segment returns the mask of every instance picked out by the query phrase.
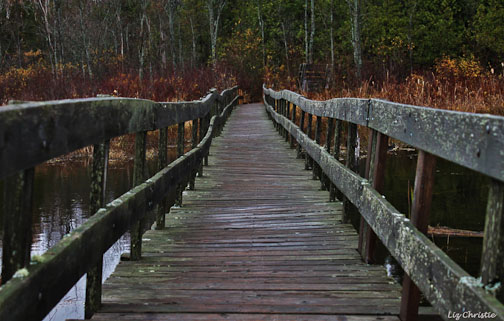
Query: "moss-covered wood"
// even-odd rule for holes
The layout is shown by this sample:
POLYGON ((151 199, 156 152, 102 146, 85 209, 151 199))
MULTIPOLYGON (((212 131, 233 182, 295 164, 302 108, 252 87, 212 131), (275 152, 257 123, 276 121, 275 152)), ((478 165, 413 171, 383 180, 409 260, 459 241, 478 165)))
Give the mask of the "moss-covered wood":
POLYGON ((298 94, 285 90, 277 92, 263 87, 264 95, 270 95, 276 99, 285 99, 297 105, 303 110, 317 116, 331 117, 372 128, 392 138, 397 139, 414 147, 484 174, 504 182, 504 117, 485 114, 478 114, 452 111, 395 103, 383 100, 375 99, 368 100, 351 98, 341 98, 324 101, 315 101, 307 99, 298 94))
POLYGON ((496 292, 496 296, 502 303, 504 300, 504 291, 503 287, 504 277, 504 192, 504 184, 498 181, 493 180, 490 187, 487 206, 484 235, 483 250, 481 260, 481 275, 483 284, 489 288, 493 288, 496 292))
POLYGON ((220 116, 213 117, 210 123, 209 128, 204 138, 197 147, 168 165, 152 177, 142 182, 98 211, 85 222, 41 256, 34 257, 28 267, 0 288, 0 320, 34 320, 43 318, 81 277, 102 258, 103 253, 137 222, 144 220, 157 204, 168 196, 172 194, 178 184, 189 181, 190 169, 196 169, 209 150, 215 128, 214 124, 222 118, 226 118, 238 100, 236 96, 220 116))
POLYGON ((2 205, 3 217, 2 267, 1 283, 4 284, 10 280, 17 270, 29 265, 32 237, 32 232, 31 228, 32 222, 33 190, 34 172, 34 167, 12 175, 4 180, 2 205))
POLYGON ((455 263, 440 249, 422 233, 415 228, 409 219, 399 212, 364 179, 338 162, 322 147, 317 145, 294 124, 272 110, 271 106, 267 105, 266 110, 272 114, 273 119, 290 132, 309 154, 321 167, 324 172, 330 179, 358 209, 361 214, 383 243, 405 271, 417 285, 431 304, 446 320, 449 312, 480 311, 495 313, 495 320, 504 320, 504 305, 496 299, 490 289, 485 288, 481 281, 471 276, 455 263))
MULTIPOLYGON (((91 176, 90 209, 90 213, 94 213, 104 206, 107 181, 107 177, 109 149, 109 140, 101 144, 94 145, 93 150, 93 162, 91 176)), ((87 273, 86 282, 85 313, 85 318, 88 319, 98 310, 101 304, 102 286, 102 279, 103 259, 99 259, 96 264, 89 269, 87 273)))
MULTIPOLYGON (((159 103, 147 100, 123 98, 97 98, 66 100, 42 102, 32 102, 19 105, 5 106, 0 109, 0 179, 17 172, 34 166, 48 160, 86 146, 97 144, 114 137, 126 134, 159 129, 207 115, 219 95, 216 91, 199 101, 168 103, 159 103)), ((222 92, 224 96, 235 97, 237 87, 222 92)))

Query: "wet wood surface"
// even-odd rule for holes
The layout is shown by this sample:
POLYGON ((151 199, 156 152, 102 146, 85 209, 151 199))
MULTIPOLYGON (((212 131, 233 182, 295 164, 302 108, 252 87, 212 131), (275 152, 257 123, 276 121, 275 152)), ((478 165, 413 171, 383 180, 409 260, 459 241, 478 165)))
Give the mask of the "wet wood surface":
POLYGON ((358 235, 351 225, 342 223, 341 202, 328 202, 328 191, 320 191, 320 183, 311 179, 311 171, 304 171, 304 163, 274 129, 262 105, 254 104, 241 106, 235 110, 225 127, 221 136, 214 140, 203 176, 196 179, 195 190, 184 192, 184 202, 182 208, 172 208, 166 219, 166 228, 162 230, 151 230, 144 234, 141 261, 122 261, 103 286, 103 305, 92 320, 356 320, 398 320, 400 288, 386 273, 384 268, 363 263, 357 250, 358 235))

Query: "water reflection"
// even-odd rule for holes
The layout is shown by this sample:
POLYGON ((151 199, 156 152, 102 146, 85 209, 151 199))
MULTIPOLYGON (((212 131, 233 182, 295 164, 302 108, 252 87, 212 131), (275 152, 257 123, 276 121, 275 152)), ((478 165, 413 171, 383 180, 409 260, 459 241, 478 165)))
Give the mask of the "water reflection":
MULTIPOLYGON (((452 228, 479 231, 484 229, 485 215, 489 181, 487 177, 465 168, 439 158, 437 162, 430 220, 429 225, 434 226, 447 226, 452 228)), ((387 159, 385 187, 384 195, 388 201, 402 213, 409 215, 414 185, 417 157, 414 153, 399 153, 395 155, 389 155, 387 159)), ((443 237, 438 236, 430 238, 458 264, 470 274, 478 277, 482 242, 482 238, 443 237)), ((401 280, 403 271, 394 266, 394 261, 382 246, 377 253, 381 261, 392 273, 396 279, 401 280)), ((366 164, 361 164, 362 168, 366 164)))
MULTIPOLYGON (((90 166, 82 161, 62 164, 42 165, 36 168, 34 201, 32 254, 41 254, 54 245, 64 236, 83 223, 89 216, 90 166)), ((488 187, 488 179, 474 172, 439 159, 436 174, 430 226, 438 225, 479 231, 483 229, 488 187)), ((399 154, 388 158, 387 165, 385 196, 400 212, 407 213, 409 207, 408 196, 413 188, 416 164, 416 155, 399 154)), ((433 240, 452 257, 456 262, 473 275, 478 275, 482 239, 437 237, 433 240)), ((65 296, 57 306, 48 315, 44 320, 64 320, 69 318, 84 319, 85 275, 65 296)), ((126 192, 132 184, 133 163, 129 162, 109 166, 106 201, 109 202, 126 192)), ((105 253, 103 279, 107 278, 114 270, 122 253, 129 251, 129 236, 126 234, 105 253)), ((393 275, 400 280, 401 275, 393 261, 384 251, 383 261, 393 275)), ((156 160, 148 162, 150 177, 155 171, 156 160)), ((175 158, 175 152, 173 147, 168 155, 171 160, 175 158)))

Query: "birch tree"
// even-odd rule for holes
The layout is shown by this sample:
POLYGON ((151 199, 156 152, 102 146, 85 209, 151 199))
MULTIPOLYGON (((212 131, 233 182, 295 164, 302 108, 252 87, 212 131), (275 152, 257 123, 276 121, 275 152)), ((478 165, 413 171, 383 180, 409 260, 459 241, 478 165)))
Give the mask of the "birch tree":
POLYGON ((349 7, 351 19, 351 35, 353 50, 353 54, 354 62, 356 69, 356 77, 358 81, 362 81, 362 52, 361 29, 361 18, 362 0, 346 0, 349 7))
POLYGON ((208 9, 209 20, 211 47, 211 59, 214 67, 216 67, 217 59, 217 44, 219 24, 220 18, 224 7, 226 3, 226 0, 206 0, 207 9, 208 9))
POLYGON ((262 43, 262 55, 263 67, 267 66, 266 65, 266 56, 265 41, 264 22, 262 15, 262 0, 257 0, 257 7, 258 23, 260 28, 262 43))

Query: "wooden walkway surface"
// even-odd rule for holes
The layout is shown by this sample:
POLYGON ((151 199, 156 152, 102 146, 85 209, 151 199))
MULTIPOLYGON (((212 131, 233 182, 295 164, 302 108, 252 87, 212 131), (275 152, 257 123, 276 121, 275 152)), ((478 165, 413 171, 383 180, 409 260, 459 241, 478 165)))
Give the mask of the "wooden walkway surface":
POLYGON ((103 287, 103 308, 91 319, 98 320, 369 320, 396 320, 400 301, 400 288, 387 274, 383 266, 371 266, 363 263, 357 251, 357 234, 351 225, 341 223, 341 204, 328 202, 328 193, 320 190, 320 183, 311 179, 311 171, 304 171, 304 161, 296 158, 296 153, 279 137, 261 104, 239 106, 229 120, 221 136, 213 142, 208 167, 204 167, 204 177, 196 179, 196 191, 185 191, 183 208, 173 209, 167 217, 167 229, 160 231, 151 229, 144 236, 142 261, 122 261, 103 287))

